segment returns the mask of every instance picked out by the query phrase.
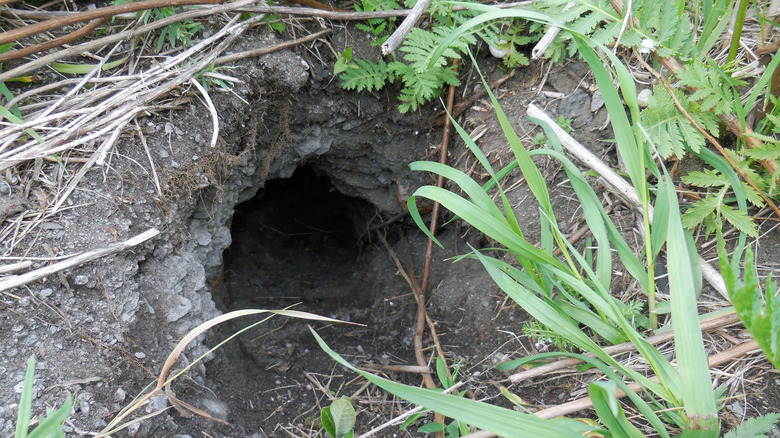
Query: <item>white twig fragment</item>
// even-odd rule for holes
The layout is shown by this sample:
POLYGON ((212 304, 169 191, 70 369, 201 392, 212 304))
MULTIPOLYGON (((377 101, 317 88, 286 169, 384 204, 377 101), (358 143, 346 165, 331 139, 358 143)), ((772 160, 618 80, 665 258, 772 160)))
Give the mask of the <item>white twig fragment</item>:
MULTIPOLYGON (((534 47, 531 52, 533 60, 542 57, 559 33, 561 29, 556 26, 551 26, 544 35, 534 47)), ((572 7, 575 6, 575 2, 568 2, 562 11, 563 13, 572 7)))
MULTIPOLYGON (((641 204, 636 193, 630 184, 591 152, 571 136, 540 108, 533 104, 530 104, 526 113, 530 116, 544 121, 554 130, 562 145, 567 151, 581 162, 598 173, 609 189, 627 201, 637 210, 641 210, 641 204)), ((699 263, 701 267, 703 278, 718 292, 727 300, 730 301, 723 278, 719 272, 709 264, 706 260, 699 256, 699 263)), ((651 219, 653 214, 653 208, 649 205, 649 212, 651 219)))
POLYGON ((79 266, 90 261, 112 254, 120 252, 140 244, 156 236, 160 233, 157 229, 152 228, 126 241, 113 244, 106 247, 90 251, 39 269, 20 275, 5 279, 0 280, 0 292, 12 289, 61 271, 74 267, 79 266))
POLYGON ((194 77, 189 80, 198 90, 204 98, 206 105, 211 115, 212 119, 213 127, 213 131, 210 144, 211 147, 215 147, 217 142, 219 131, 219 126, 218 115, 215 107, 207 92, 203 86, 194 77))
POLYGON ((418 0, 418 1, 408 15, 393 33, 382 45, 382 55, 386 56, 394 51, 398 47, 417 22, 427 8, 431 0, 418 0))

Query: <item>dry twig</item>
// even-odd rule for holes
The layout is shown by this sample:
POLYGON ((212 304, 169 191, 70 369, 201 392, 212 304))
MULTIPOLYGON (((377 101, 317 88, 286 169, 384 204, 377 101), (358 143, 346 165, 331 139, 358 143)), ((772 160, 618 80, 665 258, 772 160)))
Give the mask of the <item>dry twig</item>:
POLYGON ((0 280, 0 292, 12 289, 61 271, 78 266, 93 260, 131 248, 144 242, 156 236, 160 233, 157 229, 152 228, 128 240, 102 248, 86 252, 68 259, 53 264, 27 273, 0 280))

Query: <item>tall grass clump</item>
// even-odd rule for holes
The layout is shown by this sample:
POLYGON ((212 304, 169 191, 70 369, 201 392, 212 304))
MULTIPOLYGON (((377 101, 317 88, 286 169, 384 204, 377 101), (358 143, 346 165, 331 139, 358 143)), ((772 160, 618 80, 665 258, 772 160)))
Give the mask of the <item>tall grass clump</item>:
MULTIPOLYGON (((504 134, 514 154, 515 161, 537 201, 541 219, 541 243, 538 247, 527 240, 499 181, 500 170, 494 169, 477 145, 454 120, 452 125, 490 176, 499 206, 482 186, 461 171, 440 163, 418 162, 411 164, 413 170, 432 172, 447 179, 459 188, 459 193, 434 186, 420 187, 409 200, 409 210, 420 228, 429 233, 415 205, 418 198, 434 200, 502 246, 517 262, 508 263, 476 248, 463 257, 479 260, 497 285, 536 320, 573 344, 581 353, 554 352, 531 356, 499 366, 504 370, 552 356, 569 356, 584 360, 604 373, 605 380, 591 384, 589 390, 600 424, 589 424, 564 418, 549 420, 471 400, 402 385, 358 370, 370 381, 398 396, 452 418, 504 437, 579 436, 594 434, 619 437, 645 436, 626 417, 615 394, 620 387, 656 435, 666 438, 681 431, 684 437, 719 437, 720 428, 717 404, 698 318, 697 295, 702 281, 692 235, 684 228, 674 186, 665 169, 654 164, 652 146, 641 127, 635 85, 627 68, 605 47, 576 32, 570 32, 580 54, 590 66, 609 113, 619 153, 627 165, 627 173, 640 201, 645 240, 641 258, 637 256, 620 234, 580 170, 564 154, 551 129, 540 122, 548 133, 551 149, 526 151, 492 93, 488 92, 504 134), (663 306, 669 309, 675 336, 675 365, 662 355, 632 323, 627 305, 609 294, 615 253, 625 270, 638 281, 651 303, 654 299, 654 267, 661 249, 666 248, 670 301, 663 306), (533 158, 545 155, 561 163, 579 200, 595 246, 594 257, 584 257, 566 240, 558 225, 547 185, 533 158), (622 364, 603 350, 601 345, 631 341, 655 374, 655 380, 622 364), (642 387, 641 396, 628 388, 632 382, 642 387), (652 188, 647 176, 658 182, 652 188), (553 255, 556 248, 562 252, 560 257, 553 255), (612 77, 618 80, 619 89, 613 84, 612 77)), ((474 26, 502 17, 524 18, 552 24, 550 17, 520 9, 503 10, 473 5, 482 12, 453 32, 452 38, 474 26)), ((352 368, 317 337, 323 348, 342 365, 352 368)))

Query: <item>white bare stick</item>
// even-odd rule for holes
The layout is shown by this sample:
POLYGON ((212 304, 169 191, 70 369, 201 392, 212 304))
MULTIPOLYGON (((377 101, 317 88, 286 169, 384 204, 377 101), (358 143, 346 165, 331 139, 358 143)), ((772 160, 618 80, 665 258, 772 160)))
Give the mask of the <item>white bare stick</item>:
MULTIPOLYGON (((559 33, 561 29, 556 26, 551 26, 544 35, 534 47, 532 50, 532 59, 537 59, 542 57, 559 33)), ((574 2, 568 2, 562 11, 563 13, 572 7, 575 6, 574 2)))
POLYGON ((200 92, 204 99, 207 107, 211 115, 213 127, 213 130, 210 145, 211 147, 215 147, 217 142, 219 131, 219 124, 217 112, 215 107, 207 92, 203 86, 199 83, 197 79, 193 77, 190 81, 196 89, 200 92))
MULTIPOLYGON (((609 189, 627 201, 637 210, 641 211, 641 204, 636 193, 630 184, 591 152, 571 136, 540 108, 533 104, 530 104, 527 111, 528 116, 545 121, 555 132, 559 138, 563 147, 573 156, 599 174, 609 189)), ((709 264, 706 260, 699 256, 699 263, 701 267, 703 277, 721 296, 730 301, 723 278, 719 272, 709 264)), ((648 206, 651 219, 653 214, 652 206, 648 206)))
POLYGON ((161 187, 156 169, 156 167, 150 152, 146 139, 140 126, 136 120, 134 120, 135 129, 144 147, 146 155, 149 161, 157 194, 162 197, 161 187))
POLYGON ((431 0, 418 0, 418 1, 401 24, 393 33, 382 45, 382 55, 385 56, 393 52, 401 43, 417 22, 427 8, 431 0))
POLYGON ((18 270, 25 269, 31 266, 32 262, 28 260, 11 264, 5 265, 0 266, 0 274, 7 274, 18 270))
POLYGON ((128 240, 95 250, 89 251, 73 257, 33 271, 13 277, 0 280, 0 292, 12 289, 61 271, 78 266, 93 260, 131 248, 148 240, 156 236, 160 233, 157 229, 152 228, 128 240))

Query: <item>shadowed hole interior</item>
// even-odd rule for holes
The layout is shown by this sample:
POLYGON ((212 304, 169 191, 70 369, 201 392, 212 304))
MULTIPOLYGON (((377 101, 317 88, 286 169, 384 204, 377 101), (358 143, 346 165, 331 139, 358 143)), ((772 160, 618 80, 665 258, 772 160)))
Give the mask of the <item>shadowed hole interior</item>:
POLYGON ((362 286, 353 281, 355 265, 366 247, 368 236, 367 230, 373 210, 367 202, 341 195, 333 186, 328 178, 310 167, 297 169, 291 178, 269 181, 255 198, 237 206, 232 226, 233 243, 225 254, 226 310, 255 307, 277 308, 300 302, 325 306, 338 305, 347 299, 353 306, 362 286))

